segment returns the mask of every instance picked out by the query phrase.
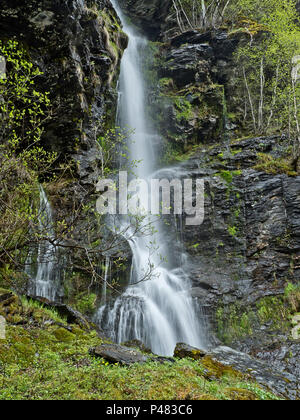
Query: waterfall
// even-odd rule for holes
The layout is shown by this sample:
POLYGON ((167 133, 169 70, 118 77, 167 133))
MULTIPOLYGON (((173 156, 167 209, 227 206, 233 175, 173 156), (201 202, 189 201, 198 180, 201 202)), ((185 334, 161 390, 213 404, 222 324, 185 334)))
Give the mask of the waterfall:
MULTIPOLYGON (((30 279, 28 289, 28 294, 31 296, 41 297, 51 301, 59 300, 62 295, 61 286, 61 269, 59 265, 59 261, 60 259, 58 249, 50 242, 46 240, 40 242, 37 249, 31 249, 26 263, 26 272, 30 279)), ((52 241, 55 237, 53 227, 52 209, 44 190, 41 185, 40 188, 39 224, 39 233, 47 237, 52 241)))
POLYGON ((105 264, 103 268, 103 280, 102 289, 101 300, 101 304, 104 305, 106 304, 107 296, 107 283, 109 275, 110 265, 111 267, 111 261, 109 256, 106 256, 105 260, 105 264))
MULTIPOLYGON (((191 286, 187 268, 183 264, 184 259, 182 255, 175 255, 169 242, 177 240, 173 234, 174 228, 164 226, 163 222, 147 214, 144 224, 152 224, 154 233, 150 235, 135 234, 134 229, 129 227, 129 219, 125 217, 120 220, 121 225, 130 245, 133 256, 133 260, 129 285, 123 294, 113 302, 108 303, 100 308, 96 316, 96 320, 102 329, 108 333, 115 342, 120 343, 135 339, 140 340, 156 354, 168 356, 173 354, 176 343, 183 342, 198 347, 204 347, 200 325, 196 315, 194 304, 189 292, 191 286)), ((128 142, 128 147, 130 151, 130 159, 134 162, 139 162, 134 170, 136 176, 150 182, 156 167, 156 159, 153 146, 157 141, 158 135, 151 127, 150 120, 147 116, 146 108, 145 87, 142 70, 141 53, 147 45, 147 40, 137 35, 133 29, 128 25, 117 4, 113 3, 122 21, 125 31, 129 37, 129 45, 122 58, 119 87, 120 93, 119 108, 118 113, 120 126, 135 130, 128 142)))

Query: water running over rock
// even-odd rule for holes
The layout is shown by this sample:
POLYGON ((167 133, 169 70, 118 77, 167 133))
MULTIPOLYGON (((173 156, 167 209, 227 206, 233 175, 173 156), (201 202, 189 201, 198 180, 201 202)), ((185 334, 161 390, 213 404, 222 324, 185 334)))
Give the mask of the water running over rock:
MULTIPOLYGON (((134 227, 129 227, 130 219, 125 217, 120 220, 121 228, 129 242, 133 255, 133 259, 130 282, 125 292, 113 302, 108 303, 100 308, 96 316, 97 321, 103 330, 108 332, 115 342, 120 343, 135 339, 140 340, 156 354, 167 356, 172 355, 177 342, 184 342, 196 347, 204 347, 201 329, 197 317, 193 301, 190 295, 190 282, 187 269, 183 264, 184 259, 182 254, 174 255, 176 246, 170 246, 171 241, 176 241, 175 234, 173 240, 173 227, 167 226, 160 220, 147 214, 142 226, 152 225, 152 234, 134 233, 134 227)), ((143 77, 141 58, 143 51, 147 45, 147 40, 137 35, 129 25, 116 4, 116 8, 123 23, 125 32, 129 35, 129 45, 122 59, 120 82, 120 97, 118 113, 121 127, 129 127, 134 130, 128 142, 131 162, 138 162, 134 171, 136 176, 149 182, 155 171, 157 163, 153 145, 157 140, 158 135, 152 129, 147 117, 145 97, 145 83, 143 77)), ((157 171, 154 177, 158 178, 157 171)))

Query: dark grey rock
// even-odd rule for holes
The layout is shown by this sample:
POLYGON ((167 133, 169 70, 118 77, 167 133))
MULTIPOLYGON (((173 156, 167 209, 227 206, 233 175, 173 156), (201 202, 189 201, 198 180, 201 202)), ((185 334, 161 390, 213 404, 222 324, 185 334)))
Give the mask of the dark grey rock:
POLYGON ((157 40, 165 35, 161 32, 166 32, 166 21, 169 17, 172 0, 163 0, 165 1, 157 0, 119 0, 119 3, 125 13, 127 13, 136 26, 148 36, 151 40, 157 40))
POLYGON ((96 357, 103 358, 110 363, 119 363, 123 365, 130 365, 136 363, 143 363, 147 361, 148 357, 144 355, 140 352, 131 348, 115 344, 106 344, 90 349, 90 354, 96 357))
POLYGON ((254 377, 257 382, 278 395, 288 399, 295 400, 300 397, 300 385, 296 376, 288 373, 282 374, 281 372, 277 371, 273 367, 268 364, 255 359, 246 354, 224 346, 220 346, 212 351, 210 355, 213 359, 225 365, 233 367, 239 371, 254 377))
POLYGON ((54 309, 61 317, 66 318, 67 323, 72 324, 79 324, 82 328, 91 329, 97 329, 85 316, 78 311, 67 305, 57 302, 51 302, 45 298, 28 296, 28 299, 36 301, 42 304, 45 308, 54 309))
POLYGON ((146 347, 140 340, 132 340, 121 344, 123 345, 123 346, 137 349, 141 350, 144 353, 152 353, 151 349, 146 347))
MULTIPOLYGON (((225 145, 202 150, 187 162, 181 165, 181 171, 187 170, 182 177, 204 178, 206 183, 205 214, 204 223, 197 228, 185 226, 182 235, 191 260, 192 295, 205 310, 207 319, 211 326, 210 333, 220 334, 220 321, 230 326, 230 314, 227 310, 230 304, 235 306, 237 320, 249 311, 257 317, 257 303, 268 297, 283 297, 285 289, 288 283, 296 284, 300 282, 299 253, 300 249, 299 218, 300 177, 290 177, 284 174, 273 175, 253 169, 258 159, 258 153, 268 153, 276 158, 282 156, 287 147, 286 139, 279 136, 249 138, 230 145, 229 152, 225 145), (219 176, 220 170, 236 173, 228 183, 219 176), (222 307, 223 315, 221 320, 216 318, 217 309, 222 307), (233 237, 229 231, 230 226, 236 226, 236 233, 233 237), (195 249, 192 244, 199 244, 195 249)), ((282 330, 271 320, 263 325, 257 320, 251 323, 251 336, 246 333, 227 343, 242 351, 269 363, 275 369, 290 373, 300 379, 299 371, 296 367, 300 344, 290 339, 291 327, 282 330)))

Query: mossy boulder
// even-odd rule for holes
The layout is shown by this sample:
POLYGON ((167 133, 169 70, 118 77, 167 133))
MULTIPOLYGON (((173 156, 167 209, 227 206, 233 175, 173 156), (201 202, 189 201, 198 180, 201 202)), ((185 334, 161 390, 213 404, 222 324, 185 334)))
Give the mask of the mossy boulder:
POLYGON ((190 346, 184 343, 178 343, 174 351, 174 357, 181 358, 179 359, 186 358, 191 358, 195 360, 200 360, 205 356, 208 354, 203 350, 190 346))
MULTIPOLYGON (((78 311, 67 305, 56 302, 51 302, 46 299, 37 297, 35 298, 29 298, 34 301, 41 304, 43 308, 48 308, 46 309, 54 310, 60 316, 66 319, 67 323, 72 324, 76 324, 80 326, 85 329, 91 330, 95 328, 95 326, 91 324, 87 318, 78 311)), ((44 313, 42 311, 41 315, 44 313)))

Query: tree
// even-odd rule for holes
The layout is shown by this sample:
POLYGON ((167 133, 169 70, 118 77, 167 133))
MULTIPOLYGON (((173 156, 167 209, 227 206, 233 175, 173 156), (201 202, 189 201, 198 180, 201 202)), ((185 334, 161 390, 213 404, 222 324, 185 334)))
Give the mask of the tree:
POLYGON ((244 46, 240 46, 235 56, 237 68, 239 69, 241 86, 244 91, 245 112, 245 121, 252 120, 252 129, 255 134, 265 134, 276 131, 286 132, 290 139, 294 139, 294 150, 295 158, 299 153, 299 121, 300 113, 299 105, 300 95, 298 81, 298 62, 300 51, 300 34, 295 5, 295 1, 287 0, 280 2, 269 0, 262 2, 244 0, 239 3, 239 13, 244 13, 248 10, 249 18, 243 18, 243 23, 249 33, 249 43, 244 46))
POLYGON ((36 86, 36 79, 42 76, 42 72, 32 63, 25 50, 17 41, 9 40, 6 42, 0 41, 0 55, 5 59, 7 68, 6 77, 0 78, 0 186, 0 267, 7 269, 11 266, 20 268, 25 256, 25 252, 30 243, 35 241, 34 232, 38 225, 38 211, 39 205, 38 180, 40 176, 47 172, 57 157, 56 153, 49 153, 42 147, 41 142, 44 122, 52 116, 49 93, 39 91, 36 86))
POLYGON ((176 13, 177 22, 180 29, 183 32, 190 29, 195 29, 206 30, 210 28, 215 28, 219 26, 223 23, 227 9, 231 2, 231 0, 172 0, 173 6, 176 13))

